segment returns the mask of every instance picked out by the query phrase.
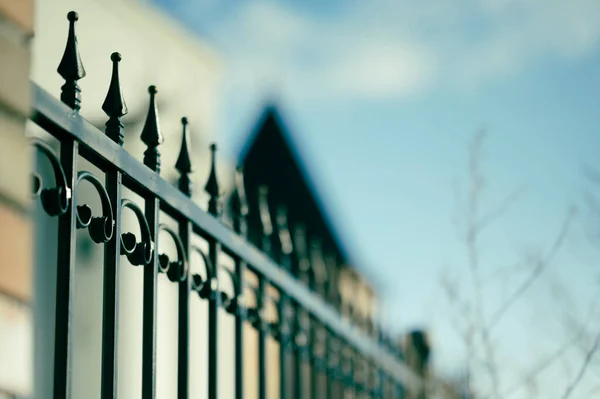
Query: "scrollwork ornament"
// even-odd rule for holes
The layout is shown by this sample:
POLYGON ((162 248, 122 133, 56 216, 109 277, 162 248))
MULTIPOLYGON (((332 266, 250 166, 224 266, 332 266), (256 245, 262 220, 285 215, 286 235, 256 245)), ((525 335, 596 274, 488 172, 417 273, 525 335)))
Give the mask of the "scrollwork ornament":
POLYGON ((143 212, 139 206, 129 199, 123 199, 121 203, 121 210, 130 209, 135 215, 139 225, 141 233, 141 239, 139 242, 134 233, 128 232, 121 234, 121 254, 126 255, 130 263, 135 266, 142 266, 150 264, 152 261, 154 250, 154 244, 151 238, 150 228, 143 212))
POLYGON ((67 212, 70 203, 72 199, 72 192, 67 183, 66 176, 57 156, 49 145, 40 140, 34 140, 33 144, 50 162, 53 172, 55 180, 55 187, 44 188, 44 183, 40 174, 36 173, 33 174, 33 185, 32 189, 34 197, 39 197, 43 208, 49 216, 60 216, 67 212))

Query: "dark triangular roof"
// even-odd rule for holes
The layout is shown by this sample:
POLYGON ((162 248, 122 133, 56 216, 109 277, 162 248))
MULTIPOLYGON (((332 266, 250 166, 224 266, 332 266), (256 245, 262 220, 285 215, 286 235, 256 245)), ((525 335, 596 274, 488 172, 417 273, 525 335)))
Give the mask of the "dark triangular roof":
MULTIPOLYGON (((286 195, 288 200, 306 201, 299 206, 305 213, 301 218, 309 218, 308 224, 312 223, 320 227, 328 236, 329 245, 333 245, 341 261, 346 265, 355 268, 354 260, 349 253, 335 226, 310 173, 304 159, 299 152, 299 148, 285 124, 278 108, 273 105, 267 105, 264 110, 255 127, 243 147, 239 156, 239 164, 247 168, 246 164, 251 163, 254 169, 254 176, 249 176, 253 171, 245 170, 246 178, 252 179, 259 175, 263 175, 267 180, 269 175, 281 175, 272 177, 280 181, 290 179, 288 186, 283 189, 288 191, 286 195)), ((267 184, 270 182, 264 181, 260 184, 267 184)))

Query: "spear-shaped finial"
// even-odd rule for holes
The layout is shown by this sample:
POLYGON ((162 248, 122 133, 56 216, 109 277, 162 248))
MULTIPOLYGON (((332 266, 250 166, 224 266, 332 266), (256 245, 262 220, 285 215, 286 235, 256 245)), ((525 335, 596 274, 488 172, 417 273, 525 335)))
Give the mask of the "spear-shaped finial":
POLYGON ((313 238, 310 242, 310 261, 312 270, 313 284, 313 288, 319 293, 325 297, 325 284, 328 278, 325 263, 323 257, 323 243, 321 239, 317 239, 313 238))
POLYGON ((325 254, 324 259, 327 272, 327 280, 325 285, 326 295, 327 299, 339 310, 340 300, 340 295, 338 283, 338 271, 337 257, 334 250, 330 249, 325 254))
POLYGON ((124 126, 120 119, 122 116, 126 115, 128 111, 123 96, 120 85, 119 76, 119 63, 122 59, 121 55, 117 52, 111 53, 111 59, 113 66, 111 80, 107 94, 101 109, 110 117, 106 124, 106 135, 118 144, 123 146, 124 137, 123 128, 124 126))
POLYGON ((161 132, 156 101, 156 97, 157 91, 156 86, 152 85, 147 89, 150 95, 149 108, 145 124, 141 134, 141 140, 146 144, 147 148, 144 154, 144 164, 154 171, 160 174, 160 153, 158 150, 158 146, 165 140, 161 132))
POLYGON ((69 29, 67 41, 63 56, 59 65, 57 71, 65 80, 65 84, 61 88, 61 101, 76 111, 80 109, 81 105, 81 90, 77 83, 81 78, 85 77, 86 73, 81 60, 78 49, 77 38, 75 32, 75 23, 78 19, 78 13, 71 11, 66 15, 69 22, 69 29))
POLYGON ((232 198, 231 206, 233 219, 233 229, 239 234, 245 237, 247 232, 246 218, 249 210, 245 190, 243 172, 243 168, 240 166, 236 168, 235 175, 235 189, 232 198))
POLYGON ((295 262, 292 272, 299 278, 307 278, 310 271, 310 263, 308 257, 307 232, 306 226, 300 222, 294 225, 293 234, 293 240, 295 252, 295 262))
POLYGON ((184 116, 181 120, 182 126, 182 139, 180 151, 175 166, 180 173, 179 188, 183 193, 189 197, 191 197, 192 191, 192 187, 191 180, 189 176, 192 171, 193 171, 190 156, 190 145, 188 123, 188 119, 184 116))
POLYGON ((273 226, 271 218, 270 210, 268 202, 268 194, 269 190, 268 186, 263 185, 258 188, 258 206, 259 214, 262 230, 262 239, 260 244, 261 248, 264 252, 269 254, 271 251, 271 236, 273 232, 273 226))
POLYGON ((288 225, 288 212, 285 206, 281 205, 277 207, 276 214, 276 221, 281 253, 281 262, 283 266, 288 270, 290 266, 289 261, 289 257, 293 250, 293 246, 290 231, 288 225))
POLYGON ((214 143, 210 145, 211 155, 211 169, 209 177, 205 186, 205 192, 209 194, 210 197, 208 205, 208 212, 217 217, 219 213, 219 188, 218 181, 216 175, 216 153, 217 147, 214 143))

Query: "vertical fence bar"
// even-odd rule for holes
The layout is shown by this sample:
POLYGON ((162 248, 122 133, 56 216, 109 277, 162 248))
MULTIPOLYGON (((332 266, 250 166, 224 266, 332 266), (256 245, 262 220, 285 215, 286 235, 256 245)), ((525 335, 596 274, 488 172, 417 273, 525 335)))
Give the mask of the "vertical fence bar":
POLYGON ((320 397, 319 392, 319 380, 318 361, 318 357, 315 350, 317 341, 317 324, 315 319, 311 318, 309 324, 310 331, 309 344, 309 348, 308 346, 309 354, 311 375, 310 379, 311 383, 311 398, 316 399, 320 397))
POLYGON ((288 390, 288 379, 287 354, 289 343, 289 328, 287 318, 288 320, 288 300, 286 295, 281 290, 279 296, 279 325, 280 337, 279 364, 280 368, 279 373, 280 376, 279 399, 286 399, 288 390))
MULTIPOLYGON (((73 194, 68 211, 59 217, 58 226, 58 236, 56 306, 55 341, 54 364, 54 399, 67 399, 71 398, 72 350, 72 302, 74 286, 76 231, 75 227, 76 211, 73 194)), ((65 140, 61 142, 60 159, 65 175, 68 186, 66 189, 72 193, 76 183, 77 171, 78 143, 73 140, 65 140)), ((63 194, 68 201, 70 195, 68 191, 63 194)))
MULTIPOLYGON (((117 398, 117 343, 118 321, 118 278, 120 255, 121 225, 121 197, 122 177, 121 172, 112 166, 106 173, 105 182, 109 199, 113 207, 115 220, 114 233, 111 240, 106 243, 105 250, 103 309, 101 399, 107 399, 117 398)), ((122 56, 118 53, 112 53, 111 58, 113 65, 111 81, 108 92, 102 107, 109 118, 106 124, 106 135, 116 143, 122 147, 124 138, 123 125, 120 118, 128 112, 121 91, 119 79, 118 66, 122 56)))
MULTIPOLYGON (((279 311, 280 349, 279 353, 280 371, 280 399, 286 399, 288 390, 288 375, 289 373, 287 365, 287 355, 289 344, 289 326, 288 321, 289 301, 287 296, 283 290, 280 290, 279 299, 279 311)), ((288 272, 291 272, 291 261, 290 256, 293 250, 293 246, 289 229, 287 211, 283 206, 278 206, 277 211, 276 220, 280 246, 279 259, 282 268, 288 272)))
POLYGON ((258 325, 258 356, 259 378, 259 392, 258 399, 266 399, 267 393, 267 383, 266 378, 267 368, 266 353, 267 347, 266 343, 267 339, 267 322, 265 319, 265 299, 264 301, 265 293, 265 277, 258 275, 258 285, 256 295, 256 303, 258 311, 258 316, 259 320, 258 325))
MULTIPOLYGON (((334 386, 334 380, 333 375, 330 370, 329 356, 332 356, 332 337, 330 332, 325 326, 324 330, 325 334, 324 348, 325 366, 324 378, 325 376, 325 394, 327 399, 335 399, 334 386)), ((323 256, 326 263, 327 279, 324 284, 325 296, 338 310, 336 298, 337 300, 336 266, 335 259, 331 256, 323 256)))
MULTIPOLYGON (((68 207, 66 212, 59 216, 58 225, 58 240, 57 263, 55 339, 54 364, 54 382, 53 391, 55 399, 69 399, 71 395, 72 337, 71 327, 72 301, 74 286, 76 231, 76 213, 74 193, 77 175, 78 142, 71 139, 64 139, 60 145, 60 162, 65 174, 67 187, 59 188, 63 192, 57 192, 60 200, 64 200, 64 205, 68 207)), ((66 80, 61 90, 61 100, 76 112, 81 108, 80 89, 76 82, 85 76, 85 71, 78 51, 75 30, 75 23, 78 19, 77 13, 70 11, 67 16, 69 27, 67 42, 64 53, 57 71, 66 80)))
MULTIPOLYGON (((311 275, 310 285, 312 290, 318 294, 322 298, 328 300, 328 293, 326 283, 328 276, 327 267, 325 263, 322 240, 313 238, 310 243, 311 275)), ((324 344, 321 340, 320 333, 322 327, 316 319, 311 318, 310 323, 310 336, 309 340, 310 344, 311 374, 311 398, 321 398, 323 386, 321 378, 324 374, 320 368, 321 360, 316 352, 316 348, 321 348, 324 344)))
MULTIPOLYGON (((388 377, 386 372, 382 367, 378 367, 378 382, 379 398, 385 398, 391 396, 388 392, 388 377)), ((376 323, 378 324, 374 324, 379 344, 387 350, 389 350, 386 337, 385 331, 382 324, 376 323)))
MULTIPOLYGON (((213 275, 215 280, 211 281, 212 289, 212 294, 209 298, 208 353, 208 399, 218 399, 218 314, 219 302, 217 273, 218 267, 218 254, 220 250, 220 243, 215 239, 211 237, 208 241, 209 249, 209 257, 210 263, 213 268, 213 275)), ((205 189, 210 197, 208 205, 208 212, 215 217, 219 217, 219 197, 220 193, 216 173, 216 145, 212 144, 210 148, 212 157, 211 170, 205 189)))
POLYGON ((302 326, 301 307, 295 302, 293 302, 294 314, 294 330, 293 334, 294 338, 294 346, 295 352, 294 361, 295 359, 294 372, 295 376, 294 381, 294 399, 304 399, 303 389, 304 380, 303 376, 304 372, 303 367, 303 361, 305 346, 306 346, 305 337, 302 326))
POLYGON ((333 399, 335 398, 334 390, 333 377, 333 366, 334 356, 332 345, 332 334, 325 326, 324 359, 325 388, 325 397, 333 399))
MULTIPOLYGON (((191 280, 188 266, 185 279, 179 283, 178 292, 178 346, 177 399, 188 399, 189 393, 189 297, 191 286, 191 280)), ((178 187, 181 192, 189 198, 192 194, 192 186, 189 174, 193 171, 189 153, 190 149, 188 125, 188 121, 185 117, 181 119, 182 125, 182 141, 180 151, 175 166, 180 174, 178 182, 178 187)), ((190 220, 184 219, 179 221, 179 237, 183 246, 186 258, 189 263, 190 251, 190 240, 192 232, 192 226, 190 220)))
MULTIPOLYGON (((258 356, 259 378, 259 399, 266 399, 267 390, 266 373, 267 369, 266 352, 266 345, 267 335, 266 326, 264 318, 265 313, 264 311, 265 277, 258 275, 258 285, 256 295, 257 313, 259 321, 257 329, 258 337, 258 356)), ((268 186, 260 186, 258 194, 258 202, 261 225, 262 225, 261 246, 262 251, 266 254, 271 255, 272 249, 271 240, 272 238, 273 226, 268 201, 268 186)))
POLYGON ((396 398, 401 399, 406 399, 406 392, 404 387, 400 382, 396 382, 396 386, 395 388, 396 394, 396 398))
POLYGON ((350 397, 354 399, 356 398, 356 360, 353 352, 350 347, 346 347, 346 353, 347 373, 345 377, 345 383, 344 381, 345 388, 345 392, 347 392, 350 397))
POLYGON ((380 398, 384 398, 388 395, 386 395, 387 391, 387 376, 383 368, 378 368, 378 397, 380 398))
MULTIPOLYGON (((244 302, 237 309, 235 320, 235 385, 236 383, 235 396, 236 399, 243 399, 244 395, 244 387, 243 383, 244 375, 244 362, 243 358, 244 346, 243 332, 244 328, 244 321, 246 317, 246 307, 244 302)), ((235 182, 236 188, 232 199, 233 227, 234 231, 244 238, 247 238, 247 222, 248 206, 246 198, 243 177, 243 172, 241 168, 237 168, 235 178, 235 182)), ((245 294, 245 281, 246 263, 238 258, 235 261, 235 272, 238 278, 238 292, 242 299, 245 294)))
MULTIPOLYGON (((293 317, 293 330, 292 334, 293 338, 294 360, 294 399, 304 399, 304 356, 307 344, 306 339, 307 339, 302 321, 302 308, 296 301, 292 301, 293 317)), ((295 252, 296 256, 292 272, 295 277, 300 280, 304 277, 309 270, 309 263, 306 257, 307 250, 306 235, 306 229, 304 225, 297 224, 294 229, 294 236, 295 252)))
MULTIPOLYGON (((142 399, 154 399, 156 394, 156 344, 157 326, 156 322, 157 314, 158 245, 158 229, 160 204, 157 198, 145 198, 145 214, 154 245, 151 263, 144 266, 143 289, 143 321, 142 354, 142 399)), ((148 90, 150 95, 149 109, 146 121, 141 134, 141 140, 148 146, 144 154, 144 164, 158 175, 160 174, 160 154, 158 147, 164 140, 160 130, 156 101, 156 95, 157 91, 155 86, 150 86, 148 90)))

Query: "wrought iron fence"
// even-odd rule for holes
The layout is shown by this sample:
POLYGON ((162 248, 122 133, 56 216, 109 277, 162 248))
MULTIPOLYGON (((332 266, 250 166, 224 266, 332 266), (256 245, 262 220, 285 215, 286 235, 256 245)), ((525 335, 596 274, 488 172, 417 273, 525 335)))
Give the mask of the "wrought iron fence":
POLYGON ((101 384, 100 398, 105 399, 117 397, 118 315, 118 271, 125 256, 129 264, 143 267, 142 382, 142 398, 155 398, 156 381, 157 279, 162 272, 178 289, 178 340, 177 398, 189 398, 190 360, 190 300, 203 300, 208 302, 208 340, 205 347, 208 355, 207 398, 218 399, 218 327, 219 308, 235 317, 235 367, 233 371, 236 399, 244 398, 244 324, 250 324, 258 333, 258 398, 265 398, 267 379, 279 378, 280 398, 342 398, 348 391, 359 396, 378 398, 404 398, 407 393, 420 390, 422 383, 404 363, 398 347, 380 331, 370 334, 359 329, 290 272, 294 247, 288 230, 285 211, 279 210, 274 221, 263 220, 276 228, 264 229, 265 243, 280 242, 280 249, 260 251, 246 241, 248 209, 241 170, 237 170, 232 205, 232 229, 221 221, 220 191, 215 169, 216 146, 212 145, 212 167, 204 189, 210 197, 206 213, 192 201, 191 163, 186 118, 182 119, 181 149, 175 167, 179 173, 178 188, 160 178, 161 158, 159 147, 163 140, 159 126, 155 86, 149 88, 149 112, 140 138, 147 147, 141 163, 123 148, 124 126, 120 118, 128 113, 119 83, 120 53, 112 53, 112 76, 102 108, 108 117, 104 134, 80 116, 81 94, 78 82, 85 74, 75 34, 76 13, 70 11, 68 40, 58 72, 65 80, 59 101, 38 86, 33 85, 34 109, 31 120, 61 143, 58 152, 40 140, 34 146, 49 159, 55 177, 53 186, 34 173, 34 191, 46 213, 58 219, 57 276, 53 398, 58 399, 72 398, 72 316, 76 254, 76 229, 87 229, 92 240, 104 248, 101 384), (100 198, 102 214, 96 216, 90 206, 77 202, 78 184, 84 181, 92 184, 100 198), (235 270, 229 272, 234 288, 232 295, 220 289, 218 278, 219 258, 225 254, 235 260, 235 270), (269 335, 279 343, 279 374, 267 376, 266 340, 269 335), (171 237, 178 252, 175 260, 159 251, 158 237, 161 230, 171 237), (247 270, 257 276, 255 307, 244 300, 247 270), (122 231, 122 213, 132 211, 140 226, 140 235, 122 231), (206 266, 206 277, 190 272, 189 263, 192 253, 200 254, 206 266), (78 167, 80 156, 104 173, 104 183, 95 175, 78 167), (144 199, 143 209, 121 194, 124 186, 144 199), (273 321, 264 315, 268 300, 276 303, 277 319, 273 321), (178 221, 178 232, 161 223, 161 212, 178 221), (206 252, 192 245, 193 235, 199 235, 209 243, 206 252), (301 368, 306 361, 319 378, 305 379, 301 368), (269 296, 265 289, 267 285, 277 290, 277 297, 269 296), (279 235, 279 240, 270 240, 271 231, 279 235))

